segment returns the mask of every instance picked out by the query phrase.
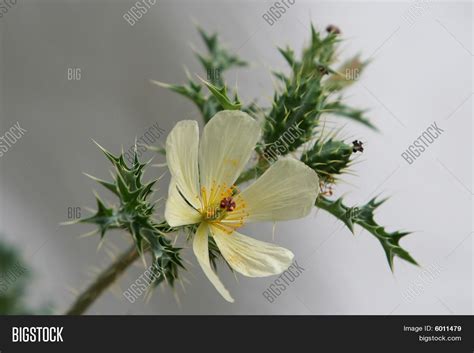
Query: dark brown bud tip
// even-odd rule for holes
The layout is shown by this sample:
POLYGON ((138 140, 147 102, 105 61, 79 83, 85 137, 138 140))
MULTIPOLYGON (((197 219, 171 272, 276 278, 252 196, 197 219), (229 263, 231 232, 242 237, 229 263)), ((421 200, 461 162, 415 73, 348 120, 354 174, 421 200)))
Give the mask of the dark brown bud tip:
POLYGON ((321 66, 319 66, 318 68, 318 72, 319 71, 321 75, 325 75, 329 73, 329 72, 325 67, 321 66))
POLYGON ((351 143, 353 144, 353 149, 352 149, 354 153, 359 152, 363 153, 362 152, 364 151, 363 144, 361 141, 355 140, 351 143))
POLYGON ((341 32, 339 28, 337 26, 333 25, 329 25, 326 27, 326 31, 329 33, 336 34, 340 34, 341 32))

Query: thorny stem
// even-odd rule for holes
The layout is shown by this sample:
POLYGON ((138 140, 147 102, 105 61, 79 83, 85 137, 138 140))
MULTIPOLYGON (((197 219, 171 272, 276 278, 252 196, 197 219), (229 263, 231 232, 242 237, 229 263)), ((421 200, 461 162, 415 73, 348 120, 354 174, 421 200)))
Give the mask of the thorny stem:
POLYGON ((113 263, 99 275, 95 281, 78 297, 74 303, 66 313, 66 315, 82 315, 90 306, 119 276, 125 272, 125 270, 140 256, 135 245, 134 245, 125 252, 113 263))

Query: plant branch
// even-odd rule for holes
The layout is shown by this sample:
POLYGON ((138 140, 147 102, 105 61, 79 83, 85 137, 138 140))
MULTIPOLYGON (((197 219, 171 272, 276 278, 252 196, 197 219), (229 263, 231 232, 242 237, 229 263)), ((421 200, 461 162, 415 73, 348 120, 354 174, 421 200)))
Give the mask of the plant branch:
POLYGON ((76 300, 69 310, 66 313, 66 315, 82 315, 96 299, 136 260, 140 256, 135 245, 134 245, 125 252, 113 263, 99 275, 99 276, 76 300))

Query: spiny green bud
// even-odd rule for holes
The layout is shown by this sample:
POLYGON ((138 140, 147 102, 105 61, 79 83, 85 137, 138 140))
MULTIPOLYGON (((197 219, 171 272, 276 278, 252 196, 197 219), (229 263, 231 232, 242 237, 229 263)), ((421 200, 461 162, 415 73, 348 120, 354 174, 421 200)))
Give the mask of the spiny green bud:
POLYGON ((310 149, 302 155, 301 160, 302 161, 318 173, 318 175, 322 181, 335 181, 338 175, 340 175, 349 167, 351 160, 350 158, 354 149, 353 145, 344 143, 346 142, 331 139, 323 140, 317 139, 311 149, 310 149))

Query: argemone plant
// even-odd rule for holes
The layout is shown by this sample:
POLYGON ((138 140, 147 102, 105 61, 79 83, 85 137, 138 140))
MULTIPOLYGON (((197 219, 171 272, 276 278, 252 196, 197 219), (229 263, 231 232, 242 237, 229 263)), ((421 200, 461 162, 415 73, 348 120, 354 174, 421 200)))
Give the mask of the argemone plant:
POLYGON ((415 260, 398 244, 409 232, 388 231, 375 220, 374 212, 385 200, 373 199, 364 205, 347 206, 341 197, 333 198, 342 176, 348 172, 356 155, 364 152, 363 141, 345 141, 336 129, 328 129, 327 118, 337 119, 342 117, 375 129, 363 111, 344 104, 343 91, 352 84, 368 63, 357 56, 338 65, 336 54, 340 38, 340 30, 330 25, 323 36, 312 25, 310 44, 304 48, 299 60, 291 48, 278 49, 290 67, 288 73, 276 71, 272 73, 278 83, 269 106, 262 106, 256 101, 243 104, 236 91, 229 93, 223 77, 227 69, 246 66, 244 61, 232 54, 219 43, 217 36, 199 30, 208 52, 197 56, 205 72, 214 74, 207 81, 190 79, 186 85, 174 85, 151 81, 189 99, 197 106, 205 124, 201 138, 196 120, 179 121, 168 135, 165 148, 149 147, 165 156, 171 177, 164 215, 160 216, 155 211, 156 202, 151 201, 155 181, 143 182, 143 173, 148 164, 139 162, 136 150, 133 163, 126 163, 123 154, 116 156, 99 146, 114 167, 114 178, 111 182, 92 177, 116 196, 119 203, 109 205, 97 195, 97 213, 76 222, 95 224, 102 239, 109 229, 122 229, 130 234, 134 245, 105 270, 79 297, 67 313, 81 314, 141 255, 144 259, 150 254, 156 273, 150 290, 160 284, 174 285, 185 268, 180 249, 171 242, 171 233, 185 233, 203 271, 222 296, 230 303, 234 300, 215 273, 219 262, 224 262, 232 270, 249 277, 261 277, 279 274, 287 269, 293 258, 292 251, 242 235, 239 229, 247 223, 286 221, 307 216, 314 207, 325 210, 344 223, 352 233, 358 224, 381 243, 391 270, 396 256, 415 265, 415 260))
POLYGON ((250 277, 261 277, 279 274, 288 268, 293 258, 293 254, 289 250, 242 235, 236 231, 247 222, 262 221, 275 221, 296 219, 308 215, 316 199, 319 187, 317 173, 300 161, 289 157, 280 159, 270 166, 257 181, 242 192, 233 184, 242 172, 261 136, 261 130, 257 121, 244 112, 236 111, 221 111, 211 118, 205 128, 200 142, 197 121, 180 121, 168 136, 166 147, 167 163, 172 176, 166 205, 165 218, 170 226, 198 225, 193 239, 193 249, 198 261, 208 278, 227 301, 234 302, 211 267, 209 257, 209 234, 225 260, 233 270, 250 277))

